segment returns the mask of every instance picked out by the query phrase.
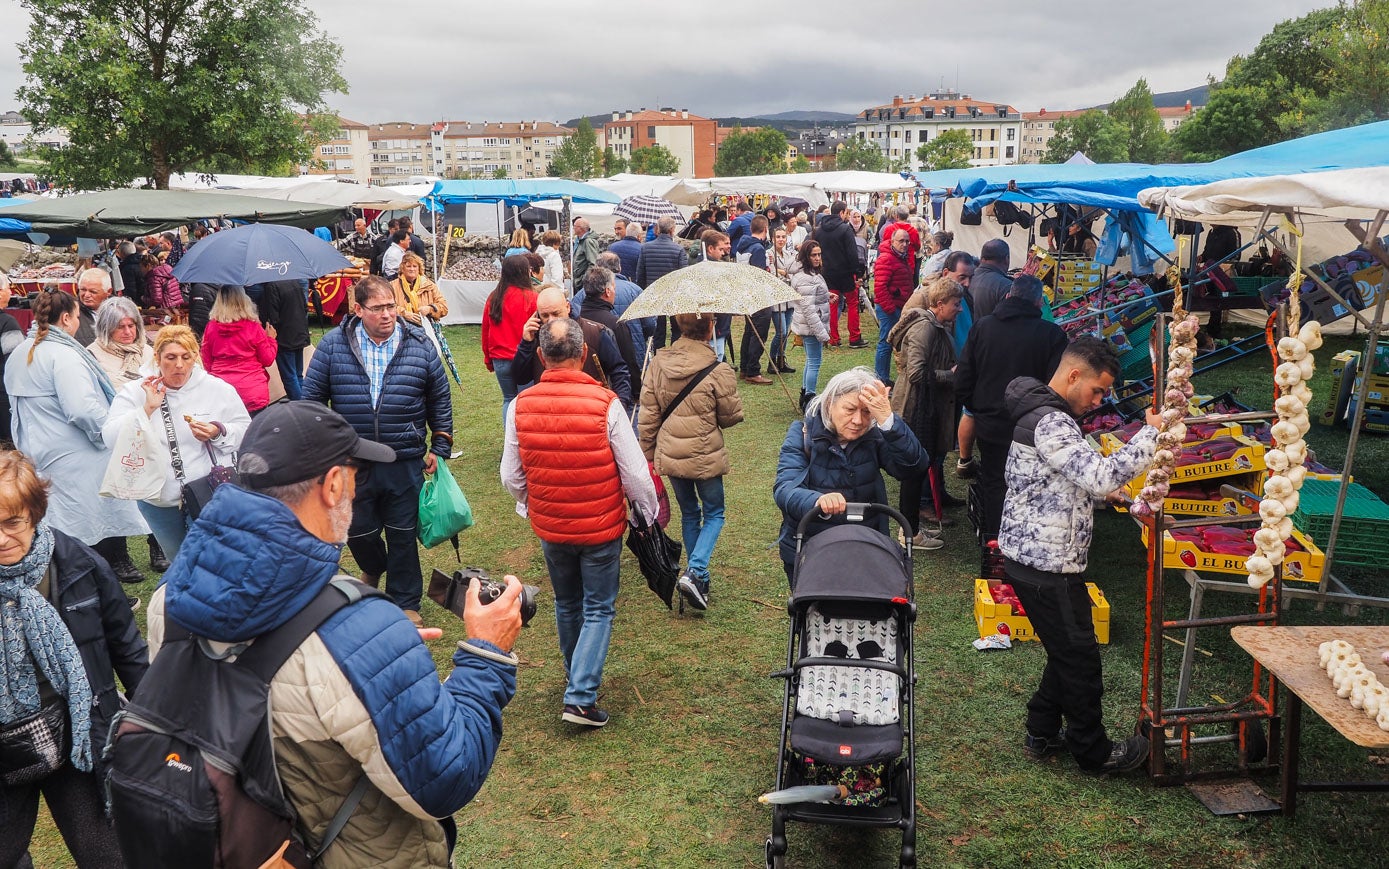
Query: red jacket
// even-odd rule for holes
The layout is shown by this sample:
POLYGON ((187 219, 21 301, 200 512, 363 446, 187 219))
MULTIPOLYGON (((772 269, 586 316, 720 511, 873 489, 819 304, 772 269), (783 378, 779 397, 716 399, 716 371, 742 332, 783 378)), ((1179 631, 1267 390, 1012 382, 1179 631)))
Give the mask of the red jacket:
POLYGON ((147 303, 153 307, 168 308, 182 307, 184 303, 179 282, 172 274, 172 267, 167 263, 162 263, 149 272, 145 279, 147 303))
POLYGON ((920 234, 916 228, 909 223, 895 221, 883 227, 879 235, 880 245, 889 244, 893 233, 899 229, 907 230, 909 238, 909 251, 913 257, 918 256, 921 250, 920 234))
POLYGON ((510 360, 515 356, 517 347, 521 339, 524 325, 536 311, 537 292, 532 288, 508 287, 503 301, 501 322, 495 324, 485 310, 482 320, 481 341, 485 367, 493 371, 492 359, 510 360))
POLYGON ((267 406, 269 399, 267 366, 274 363, 278 350, 276 341, 268 335, 258 322, 251 320, 241 320, 231 323, 209 321, 200 347, 204 369, 232 385, 244 403, 248 412, 255 412, 267 406))
POLYGON ((536 535, 546 542, 576 545, 595 545, 609 542, 621 536, 627 527, 627 509, 621 479, 608 435, 607 416, 616 395, 582 372, 565 369, 547 369, 538 381, 515 398, 514 419, 520 459, 526 478, 528 516, 536 535))
POLYGON ((880 249, 874 268, 874 302, 890 313, 899 312, 914 290, 915 284, 915 275, 912 266, 914 258, 908 255, 905 260, 892 250, 889 243, 885 242, 880 249))

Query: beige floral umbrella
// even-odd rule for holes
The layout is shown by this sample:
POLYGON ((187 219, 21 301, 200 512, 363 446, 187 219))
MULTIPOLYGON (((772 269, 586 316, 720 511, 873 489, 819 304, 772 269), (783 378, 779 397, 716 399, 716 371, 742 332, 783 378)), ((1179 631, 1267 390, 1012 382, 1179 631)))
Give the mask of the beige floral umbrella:
POLYGON ((686 313, 750 314, 774 305, 798 301, 801 296, 766 270, 740 263, 705 261, 667 274, 645 289, 625 310, 620 319, 624 321, 655 316, 667 316, 686 313))

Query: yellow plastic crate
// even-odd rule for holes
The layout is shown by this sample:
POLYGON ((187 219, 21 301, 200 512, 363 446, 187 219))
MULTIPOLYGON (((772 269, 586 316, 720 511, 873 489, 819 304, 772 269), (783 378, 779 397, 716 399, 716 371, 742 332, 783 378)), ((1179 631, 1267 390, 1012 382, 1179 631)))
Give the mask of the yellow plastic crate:
MULTIPOLYGON (((1001 584, 1002 580, 978 578, 975 584, 975 599, 974 610, 976 626, 981 638, 1000 633, 999 625, 1006 626, 1012 641, 1033 641, 1038 640, 1028 617, 1014 613, 1011 606, 994 602, 990 588, 1001 584)), ((1092 616, 1097 642, 1101 644, 1108 644, 1110 635, 1110 606, 1102 591, 1093 583, 1087 581, 1086 586, 1092 602, 1092 616)))
MULTIPOLYGON (((1190 541, 1179 541, 1173 538, 1170 531, 1164 531, 1163 564, 1165 568, 1181 570, 1190 569, 1202 572, 1214 572, 1247 575, 1245 563, 1249 556, 1208 552, 1190 541)), ((1295 528, 1292 537, 1305 551, 1286 553, 1282 566, 1282 577, 1284 581, 1315 583, 1320 581, 1325 565, 1325 555, 1313 541, 1295 528)), ((1147 546, 1148 526, 1144 525, 1142 529, 1143 544, 1147 546)))

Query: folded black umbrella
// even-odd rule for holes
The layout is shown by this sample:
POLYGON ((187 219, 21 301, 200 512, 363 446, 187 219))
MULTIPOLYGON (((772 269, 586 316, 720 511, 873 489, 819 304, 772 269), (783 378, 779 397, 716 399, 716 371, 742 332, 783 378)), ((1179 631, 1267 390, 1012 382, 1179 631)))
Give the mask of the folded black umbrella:
POLYGON ((680 571, 681 544, 668 537, 659 525, 649 523, 635 510, 629 524, 629 533, 626 544, 638 560, 640 571, 647 580, 648 587, 666 604, 668 609, 673 607, 674 590, 680 571))

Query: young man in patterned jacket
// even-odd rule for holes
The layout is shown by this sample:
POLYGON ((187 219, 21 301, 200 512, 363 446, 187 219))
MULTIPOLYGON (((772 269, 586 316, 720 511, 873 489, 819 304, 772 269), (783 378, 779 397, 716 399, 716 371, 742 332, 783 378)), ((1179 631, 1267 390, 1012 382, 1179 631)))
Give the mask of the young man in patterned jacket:
POLYGON ((1006 466, 1007 489, 999 537, 1008 576, 1048 656, 1040 685, 1028 704, 1025 753, 1036 760, 1067 748, 1084 770, 1098 773, 1130 771, 1146 760, 1150 742, 1140 734, 1116 743, 1106 735, 1101 704, 1103 689, 1102 667, 1084 576, 1093 535, 1094 501, 1113 496, 1152 462, 1160 416, 1149 408, 1144 426, 1117 454, 1102 456, 1087 443, 1076 420, 1101 404, 1120 371, 1118 356, 1109 344, 1087 335, 1069 344, 1048 384, 1027 376, 1014 379, 1006 389, 1007 405, 1013 409, 1016 423, 1006 466))

